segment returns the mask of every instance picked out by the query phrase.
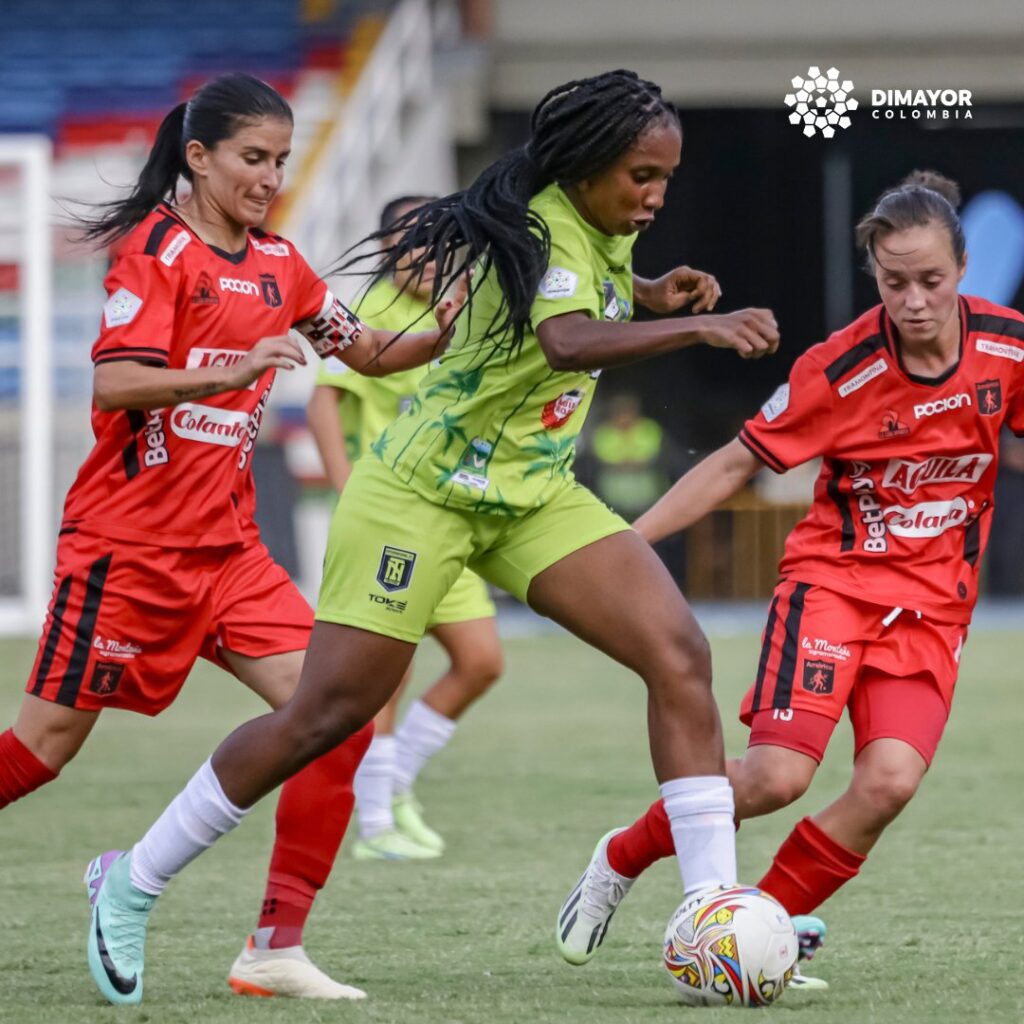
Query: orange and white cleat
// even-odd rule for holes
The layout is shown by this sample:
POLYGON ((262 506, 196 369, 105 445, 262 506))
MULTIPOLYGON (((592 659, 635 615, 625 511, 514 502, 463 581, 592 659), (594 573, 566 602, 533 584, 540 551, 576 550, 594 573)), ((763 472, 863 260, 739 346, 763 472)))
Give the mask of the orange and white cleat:
POLYGON ((366 993, 358 988, 336 982, 312 963, 301 946, 273 949, 258 949, 250 935, 235 961, 228 976, 228 984, 236 994, 261 997, 281 997, 338 1000, 360 1000, 366 998, 366 993))

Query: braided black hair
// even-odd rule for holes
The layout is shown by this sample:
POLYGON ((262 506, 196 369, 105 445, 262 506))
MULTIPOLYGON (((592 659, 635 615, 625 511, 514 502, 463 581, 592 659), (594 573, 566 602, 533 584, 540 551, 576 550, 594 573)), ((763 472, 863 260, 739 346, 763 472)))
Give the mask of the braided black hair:
POLYGON ((159 127, 147 160, 131 192, 120 200, 98 204, 99 213, 94 217, 78 217, 83 239, 107 244, 127 234, 161 202, 169 197, 175 201, 179 176, 191 181, 192 175, 185 159, 185 144, 195 138, 208 149, 213 149, 220 141, 233 136, 248 122, 266 117, 293 122, 292 109, 279 93, 263 81, 245 73, 228 73, 206 82, 187 103, 181 103, 166 115, 159 127))
MULTIPOLYGON (((423 204, 357 244, 346 255, 372 241, 383 241, 393 233, 399 238, 373 255, 380 260, 374 271, 374 281, 392 275, 397 265, 421 267, 433 260, 437 267, 431 302, 436 304, 448 283, 479 261, 483 261, 474 291, 491 268, 495 271, 503 298, 486 334, 511 353, 521 346, 539 283, 547 269, 550 255, 550 233, 544 220, 528 208, 530 199, 549 184, 574 185, 610 166, 655 121, 663 119, 679 126, 676 108, 662 97, 660 87, 627 70, 617 70, 559 85, 545 96, 532 113, 530 142, 488 166, 467 189, 423 204)), ((349 270, 369 257, 360 254, 343 260, 338 269, 349 270)))

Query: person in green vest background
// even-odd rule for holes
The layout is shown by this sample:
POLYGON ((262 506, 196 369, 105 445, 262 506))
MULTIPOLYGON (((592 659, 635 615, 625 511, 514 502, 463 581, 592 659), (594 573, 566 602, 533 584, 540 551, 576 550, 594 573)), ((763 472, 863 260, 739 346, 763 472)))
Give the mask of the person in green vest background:
MULTIPOLYGON (((408 679, 375 718, 376 733, 356 775, 354 786, 361 835, 352 852, 357 859, 401 860, 434 858, 444 850, 443 838, 427 825, 411 789, 421 768, 449 742, 459 718, 503 672, 503 658, 495 622, 495 608, 482 579, 468 569, 461 574, 433 615, 429 630, 447 652, 450 663, 446 673, 411 707, 396 731, 398 703, 408 679)), ((356 460, 362 457, 390 423, 407 408, 429 366, 380 377, 364 377, 333 357, 322 364, 307 410, 308 423, 322 459, 328 481, 340 495, 356 460)), ((356 309, 360 318, 371 326, 395 330, 417 330, 419 322, 434 323, 429 302, 433 280, 433 267, 418 275, 402 269, 371 286, 356 309)), ((432 197, 404 196, 387 203, 381 214, 381 230, 432 197)))

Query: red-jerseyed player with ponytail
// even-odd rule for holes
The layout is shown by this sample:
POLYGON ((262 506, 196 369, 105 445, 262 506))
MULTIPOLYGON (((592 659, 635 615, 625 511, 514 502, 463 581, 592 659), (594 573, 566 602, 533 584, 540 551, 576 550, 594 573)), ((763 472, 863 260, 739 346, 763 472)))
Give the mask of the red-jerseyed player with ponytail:
MULTIPOLYGON (((198 655, 229 671, 275 708, 287 702, 297 684, 314 613, 262 544, 255 523, 251 463, 257 434, 276 371, 306 362, 301 350, 286 334, 294 325, 321 356, 336 355, 364 374, 378 375, 426 363, 443 348, 440 330, 401 336, 369 329, 337 302, 288 241, 259 229, 281 184, 292 135, 292 110, 270 86, 248 75, 230 74, 211 81, 165 118, 134 190, 86 224, 85 237, 99 241, 122 240, 109 275, 100 335, 94 347, 94 445, 67 497, 58 545, 54 594, 25 697, 14 727, 0 735, 0 808, 51 781, 79 750, 104 708, 122 708, 154 716, 173 702, 198 655), (191 183, 190 195, 177 203, 176 184, 181 176, 191 183)), ((352 777, 373 732, 371 724, 292 778, 282 789, 268 883, 259 926, 232 968, 230 982, 237 992, 360 999, 362 991, 335 982, 309 962, 302 949, 302 929, 316 893, 326 881, 352 810, 352 777)), ((103 884, 127 883, 126 858, 114 851, 94 860, 86 877, 92 901, 103 884)), ((141 973, 135 978, 111 977, 108 999, 137 1003, 143 994, 141 973)), ((130 879, 141 893, 154 890, 138 861, 130 879)), ((217 813, 242 815, 224 798, 217 813)), ((457 303, 446 302, 438 316, 451 317, 457 303)))
MULTIPOLYGON (((977 594, 979 569, 991 522, 1001 427, 1024 433, 1024 316, 957 291, 967 263, 955 184, 931 172, 917 172, 883 195, 856 232, 883 302, 797 359, 790 376, 733 440, 693 469, 634 526, 652 543, 692 524, 741 489, 764 465, 779 473, 816 457, 824 459, 810 511, 788 537, 753 685, 742 703, 741 718, 751 729, 747 753, 728 765, 738 819, 768 814, 805 793, 844 707, 849 709, 855 740, 854 772, 848 789, 830 807, 798 823, 758 885, 778 898, 795 918, 804 956, 811 955, 824 938, 824 924, 809 914, 857 873, 882 832, 912 798, 932 761, 950 711, 961 653, 977 594)), ((581 965, 596 953, 612 914, 637 876, 654 861, 675 852, 668 820, 660 801, 633 825, 604 836, 573 895, 580 909, 570 928, 565 904, 559 916, 559 946, 566 959, 581 965)), ((827 988, 819 979, 797 978, 797 986, 827 988)))

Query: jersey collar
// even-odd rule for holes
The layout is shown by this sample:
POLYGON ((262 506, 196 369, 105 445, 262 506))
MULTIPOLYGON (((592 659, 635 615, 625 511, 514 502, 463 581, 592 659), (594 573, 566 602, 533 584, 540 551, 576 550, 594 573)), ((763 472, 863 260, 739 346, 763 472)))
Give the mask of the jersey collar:
POLYGON ((165 203, 160 203, 159 208, 178 223, 206 248, 220 258, 225 260, 234 265, 240 265, 246 258, 249 251, 249 234, 247 231, 246 246, 238 252, 230 253, 204 241, 183 218, 178 215, 175 210, 165 203))
POLYGON ((910 373, 905 367, 897 340, 897 333, 895 327, 884 306, 880 309, 880 329, 886 340, 887 347, 899 370, 910 382, 929 387, 938 387, 944 384, 954 376, 959 369, 962 361, 966 342, 969 311, 966 301, 963 296, 958 296, 960 311, 960 336, 957 360, 939 376, 931 377, 910 373))

